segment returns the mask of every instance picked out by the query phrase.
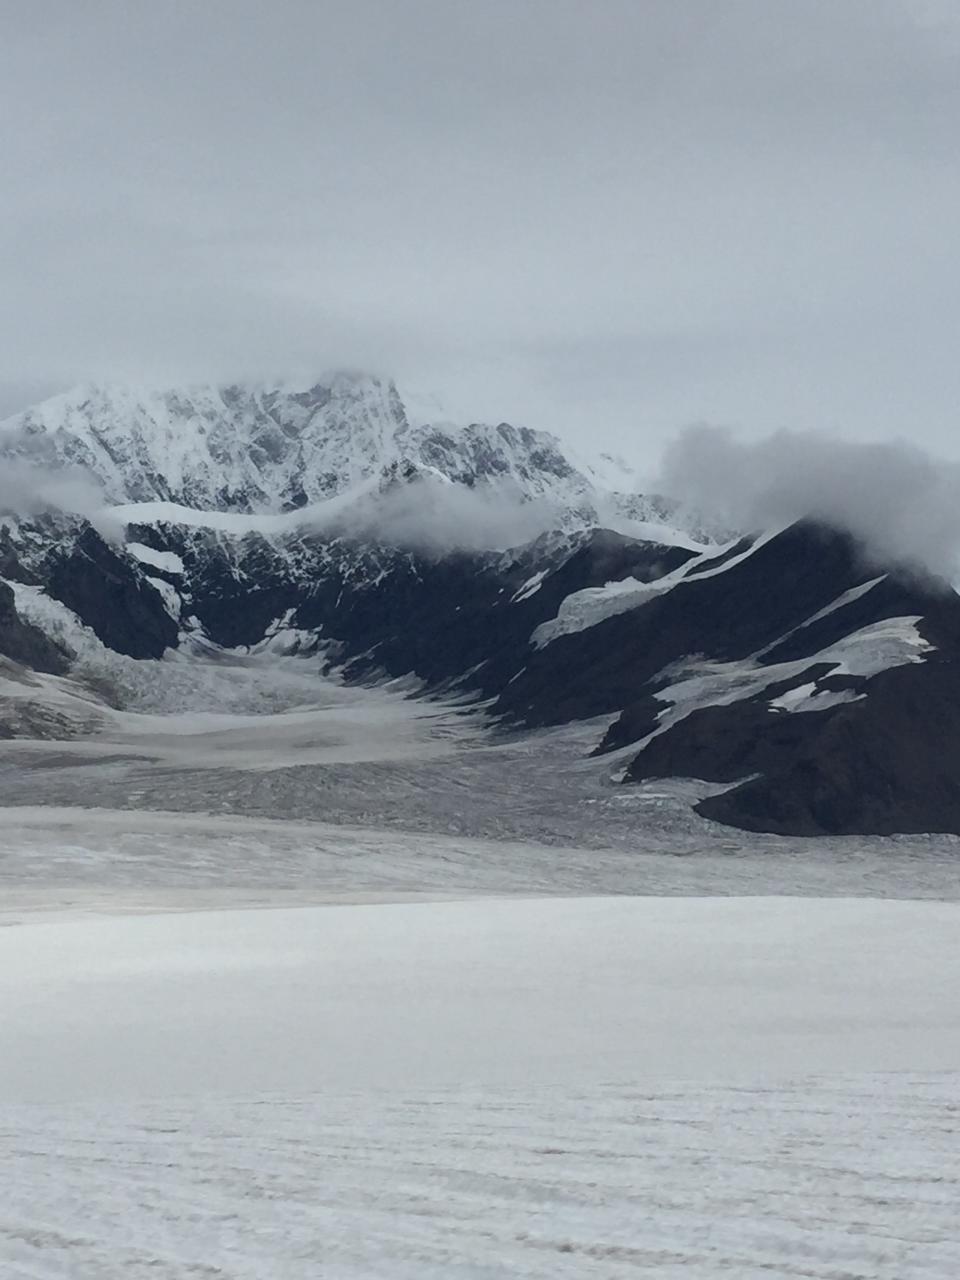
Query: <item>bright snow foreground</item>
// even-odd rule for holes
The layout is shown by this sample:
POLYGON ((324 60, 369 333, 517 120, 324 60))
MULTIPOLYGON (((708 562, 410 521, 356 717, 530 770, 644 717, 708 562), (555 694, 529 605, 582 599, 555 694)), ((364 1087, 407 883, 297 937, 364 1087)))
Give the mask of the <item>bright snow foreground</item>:
POLYGON ((956 1210, 960 1200, 960 1002, 960 908, 956 903, 775 898, 556 898, 340 906, 103 917, 30 916, 0 931, 0 1126, 0 1274, 6 1277, 231 1277, 241 1280, 336 1278, 653 1277, 955 1277, 960 1271, 956 1210))

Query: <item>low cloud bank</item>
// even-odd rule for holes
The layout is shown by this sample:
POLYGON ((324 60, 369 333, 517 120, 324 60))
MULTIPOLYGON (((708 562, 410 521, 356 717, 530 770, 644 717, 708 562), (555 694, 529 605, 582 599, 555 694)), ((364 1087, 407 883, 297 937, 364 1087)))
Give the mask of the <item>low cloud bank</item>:
POLYGON ((684 431, 665 453, 658 483, 662 490, 717 520, 745 531, 768 529, 807 517, 850 531, 873 560, 902 563, 956 580, 960 575, 960 465, 940 460, 904 442, 855 444, 820 433, 781 432, 755 442, 738 441, 728 429, 695 426, 684 431))
POLYGON ((89 517, 95 516, 103 507, 103 495, 98 485, 87 472, 80 469, 50 468, 42 464, 16 459, 3 459, 0 463, 0 512, 20 516, 30 516, 53 510, 57 510, 89 517))
MULTIPOLYGON (((359 538, 371 538, 388 545, 431 553, 501 549, 520 545, 557 526, 559 515, 553 504, 543 501, 523 501, 520 495, 497 489, 473 488, 430 477, 388 488, 359 502, 324 529, 359 538)), ((317 531, 324 531, 323 522, 318 522, 317 531)))

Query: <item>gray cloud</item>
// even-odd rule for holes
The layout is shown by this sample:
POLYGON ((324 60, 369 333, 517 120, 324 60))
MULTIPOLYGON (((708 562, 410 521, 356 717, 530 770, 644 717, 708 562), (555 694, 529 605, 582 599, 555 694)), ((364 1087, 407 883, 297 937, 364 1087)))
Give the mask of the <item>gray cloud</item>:
POLYGON ((428 552, 503 550, 521 545, 558 525, 556 507, 544 500, 522 501, 508 492, 474 488, 427 477, 411 483, 399 484, 365 502, 359 502, 345 515, 316 526, 317 531, 360 537, 374 536, 388 545, 428 552))
POLYGON ((850 531, 861 541, 869 555, 881 562, 899 561, 960 581, 960 467, 903 442, 851 443, 826 434, 782 432, 758 441, 737 440, 729 431, 710 427, 688 428, 665 452, 660 482, 664 490, 732 527, 752 531, 774 528, 807 516, 850 531))
POLYGON ((379 369, 442 395, 454 416, 518 420, 650 457, 683 422, 707 418, 755 431, 823 425, 860 439, 908 432, 955 452, 960 261, 953 249, 960 205, 956 123, 960 116, 960 15, 952 0, 806 0, 800 5, 757 0, 485 0, 283 0, 51 1, 6 7, 0 61, 4 188, 0 216, 0 401, 28 383, 65 384, 92 376, 171 381, 303 373, 339 365, 379 369))
POLYGON ((0 515, 30 516, 49 511, 61 511, 81 515, 96 521, 103 507, 103 495, 95 481, 85 470, 45 466, 39 461, 4 459, 0 471, 0 515))

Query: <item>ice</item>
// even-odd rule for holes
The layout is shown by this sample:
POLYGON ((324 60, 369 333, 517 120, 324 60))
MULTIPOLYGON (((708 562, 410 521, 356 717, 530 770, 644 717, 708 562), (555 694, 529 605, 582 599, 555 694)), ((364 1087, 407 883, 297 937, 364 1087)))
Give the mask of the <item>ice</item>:
POLYGON ((182 559, 174 553, 169 551, 159 551, 153 548, 137 542, 131 541, 126 544, 126 551, 143 564, 176 575, 182 575, 184 571, 184 565, 182 559))
POLYGON ((325 895, 558 893, 709 894, 764 893, 952 898, 960 893, 955 836, 796 840, 738 832, 698 818, 690 806, 716 788, 683 779, 622 788, 613 779, 636 747, 598 759, 591 756, 610 719, 518 736, 492 732, 481 707, 411 696, 406 682, 350 687, 320 673, 322 657, 287 654, 281 618, 277 636, 257 653, 196 652, 188 646, 157 663, 122 659, 92 642, 73 679, 0 672, 0 694, 32 737, 0 742, 0 885, 8 903, 121 900, 138 908, 220 890, 239 893, 245 904, 324 900, 325 895))
POLYGON ((772 709, 794 712, 817 712, 838 705, 861 700, 867 696, 865 693, 857 693, 852 690, 825 690, 817 692, 816 682, 805 684, 789 691, 777 698, 770 700, 769 705, 772 709))
POLYGON ((511 603, 524 600, 535 594, 540 588, 544 579, 547 575, 548 570, 541 570, 536 573, 526 580, 517 590, 511 598, 511 603))
MULTIPOLYGON (((755 696, 775 683, 801 675, 813 665, 827 665, 831 675, 843 674, 868 678, 890 668, 922 662, 934 646, 919 633, 920 616, 889 618, 850 633, 835 644, 802 659, 765 665, 758 660, 781 640, 746 659, 726 662, 700 659, 682 660, 663 672, 668 682, 654 693, 655 698, 667 704, 658 717, 658 727, 633 747, 637 752, 692 713, 709 706, 722 706, 755 696)), ((825 691, 813 696, 815 685, 807 683, 770 702, 770 706, 779 711, 820 711, 832 705, 858 700, 852 691, 825 691)))
POLYGON ((560 605, 556 616, 536 627, 530 639, 537 648, 543 647, 560 636, 571 634, 596 625, 608 617, 631 610, 672 589, 681 579, 682 571, 678 570, 646 584, 631 576, 599 587, 582 589, 565 597, 560 605))
POLYGON ((810 626, 861 598, 878 585, 886 580, 887 574, 882 574, 844 592, 828 605, 815 613, 801 624, 800 629, 810 626))

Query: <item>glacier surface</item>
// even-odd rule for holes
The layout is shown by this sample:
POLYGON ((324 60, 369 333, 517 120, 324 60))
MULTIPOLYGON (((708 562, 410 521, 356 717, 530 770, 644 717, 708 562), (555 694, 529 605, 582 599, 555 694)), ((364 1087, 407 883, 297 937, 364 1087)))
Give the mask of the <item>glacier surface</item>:
POLYGON ((34 920, 0 931, 0 1122, 5 1138, 0 1180, 0 1268, 13 1279, 228 1276, 239 1280, 526 1277, 760 1277, 764 1275, 951 1280, 960 1261, 954 1221, 960 1178, 955 1066, 960 1040, 957 904, 776 899, 569 899, 373 905, 34 920))

